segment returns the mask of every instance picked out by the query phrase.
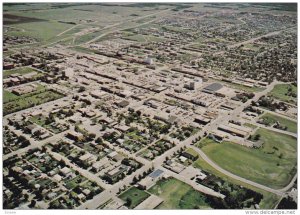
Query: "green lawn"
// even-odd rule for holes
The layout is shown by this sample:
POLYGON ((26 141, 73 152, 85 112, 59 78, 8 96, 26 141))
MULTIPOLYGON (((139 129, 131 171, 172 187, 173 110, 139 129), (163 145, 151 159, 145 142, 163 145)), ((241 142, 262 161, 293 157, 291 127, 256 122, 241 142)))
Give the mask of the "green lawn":
POLYGON ((287 131, 294 132, 292 133, 297 133, 297 123, 291 120, 281 117, 268 113, 267 113, 260 117, 262 119, 270 125, 272 125, 278 121, 282 126, 287 126, 287 131))
POLYGON ((22 68, 18 68, 10 70, 4 70, 3 73, 3 78, 7 78, 10 75, 18 73, 18 74, 23 75, 33 72, 35 72, 40 73, 40 72, 32 68, 28 67, 20 67, 22 68))
POLYGON ((282 101, 291 103, 296 104, 297 102, 297 98, 293 97, 290 95, 288 93, 289 88, 291 88, 291 93, 295 93, 293 94, 297 95, 297 87, 291 84, 277 84, 273 89, 268 95, 273 97, 277 99, 282 101))
POLYGON ((131 204, 128 206, 127 207, 131 209, 135 208, 138 205, 150 196, 150 194, 146 192, 135 187, 131 187, 131 188, 127 190, 118 197, 126 202, 128 198, 131 199, 131 204))
POLYGON ((173 178, 162 180, 158 181, 155 186, 154 186, 148 190, 151 193, 160 197, 164 199, 164 202, 157 209, 191 209, 198 208, 207 209, 211 207, 205 202, 206 197, 201 193, 195 190, 189 185, 183 182, 173 178))
POLYGON ((188 153, 194 156, 195 157, 197 157, 198 153, 193 149, 191 148, 189 148, 185 151, 188 153))
POLYGON ((3 90, 3 103, 6 103, 14 100, 19 98, 20 97, 8 91, 4 90, 3 90))
POLYGON ((264 129, 259 129, 256 133, 261 135, 261 139, 264 143, 260 149, 254 149, 235 144, 228 142, 216 143, 212 140, 205 139, 201 141, 203 151, 216 163, 223 168, 235 174, 248 179, 267 186, 277 189, 281 188, 288 184, 296 172, 296 168, 295 168, 297 156, 297 140, 293 137, 264 129))
POLYGON ((250 189, 259 193, 263 194, 263 198, 260 203, 259 205, 261 209, 273 209, 280 199, 280 197, 275 194, 265 191, 253 186, 237 180, 230 177, 222 173, 215 169, 211 166, 204 160, 200 157, 194 162, 193 166, 200 169, 208 172, 223 179, 224 180, 234 184, 240 185, 246 188, 250 189))

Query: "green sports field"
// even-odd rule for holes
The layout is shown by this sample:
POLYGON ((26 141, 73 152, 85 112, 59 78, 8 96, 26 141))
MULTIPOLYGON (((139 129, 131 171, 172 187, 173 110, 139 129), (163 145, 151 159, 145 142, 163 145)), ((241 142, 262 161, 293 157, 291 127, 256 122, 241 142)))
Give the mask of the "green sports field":
POLYGON ((286 135, 264 129, 259 129, 256 133, 261 135, 261 139, 264 143, 262 147, 258 149, 249 148, 229 142, 223 142, 219 144, 211 140, 205 139, 201 141, 202 146, 201 149, 216 163, 223 168, 235 174, 258 183, 277 189, 282 188, 288 184, 296 172, 297 152, 297 142, 296 138, 286 135))
POLYGON ((127 206, 128 208, 132 209, 134 208, 150 196, 150 194, 146 192, 135 187, 132 187, 126 191, 118 197, 126 202, 127 202, 127 199, 129 199, 131 200, 131 204, 127 206))

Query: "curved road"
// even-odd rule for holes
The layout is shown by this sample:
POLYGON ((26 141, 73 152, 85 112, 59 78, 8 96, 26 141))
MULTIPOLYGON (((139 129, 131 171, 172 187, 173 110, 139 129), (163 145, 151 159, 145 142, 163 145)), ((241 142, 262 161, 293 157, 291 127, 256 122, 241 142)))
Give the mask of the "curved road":
POLYGON ((198 148, 194 146, 191 146, 207 163, 220 172, 232 178, 248 184, 264 190, 278 195, 282 195, 285 193, 281 190, 278 190, 265 186, 249 180, 241 177, 230 172, 222 168, 212 161, 203 151, 198 148))

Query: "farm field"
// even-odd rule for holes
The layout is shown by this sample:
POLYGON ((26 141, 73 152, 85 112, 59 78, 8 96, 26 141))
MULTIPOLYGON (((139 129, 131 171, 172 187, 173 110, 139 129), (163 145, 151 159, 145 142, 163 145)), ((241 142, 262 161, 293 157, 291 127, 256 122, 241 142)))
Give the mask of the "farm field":
POLYGON ((270 126, 274 124, 278 121, 279 122, 281 126, 287 126, 287 131, 294 132, 292 133, 297 133, 297 122, 295 122, 291 120, 268 113, 266 113, 261 117, 259 118, 264 120, 264 122, 267 122, 270 126))
POLYGON ((185 183, 173 178, 169 178, 171 179, 162 180, 158 181, 155 186, 154 186, 148 190, 149 192, 158 196, 164 199, 164 202, 157 208, 160 209, 191 209, 195 208, 208 209, 211 207, 205 202, 206 197, 201 193, 195 190, 190 186, 186 184, 185 183))
POLYGON ((255 133, 260 135, 263 142, 262 148, 256 149, 249 148, 228 142, 217 143, 212 140, 205 139, 201 141, 200 146, 203 151, 216 163, 223 168, 235 174, 261 184, 277 189, 281 188, 288 184, 296 172, 295 164, 296 166, 296 157, 297 143, 296 139, 290 136, 266 130, 267 129, 260 129, 255 133))

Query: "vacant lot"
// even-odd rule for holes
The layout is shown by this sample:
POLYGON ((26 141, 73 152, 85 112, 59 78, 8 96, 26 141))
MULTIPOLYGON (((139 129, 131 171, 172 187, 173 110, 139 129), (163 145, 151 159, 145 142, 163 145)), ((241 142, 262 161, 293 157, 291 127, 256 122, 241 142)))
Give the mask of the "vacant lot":
POLYGON ((297 102, 297 87, 291 84, 277 84, 269 94, 270 96, 274 97, 274 98, 282 101, 287 102, 294 104, 298 103, 297 102), (292 96, 293 95, 295 96, 292 96))
POLYGON ((229 142, 223 142, 220 144, 210 140, 204 139, 201 147, 204 152, 216 163, 223 168, 235 174, 256 182, 276 189, 281 188, 287 185, 296 172, 297 144, 297 140, 293 137, 287 135, 281 134, 264 129, 260 129, 255 133, 260 135, 264 145, 259 149, 253 149, 229 142))
POLYGON ((267 113, 262 116, 262 117, 259 118, 264 119, 264 122, 269 123, 267 124, 272 125, 276 123, 277 122, 279 122, 281 126, 287 126, 287 131, 289 131, 295 133, 297 132, 297 123, 291 120, 286 119, 282 117, 277 116, 269 113, 267 113))
POLYGON ((173 178, 170 178, 170 179, 158 181, 156 185, 151 188, 150 188, 149 192, 158 196, 164 199, 164 202, 157 208, 162 209, 190 209, 199 208, 206 209, 211 207, 205 202, 206 197, 201 193, 195 190, 190 186, 186 184, 185 183, 173 178))
POLYGON ((132 187, 126 191, 119 196, 119 198, 125 201, 125 206, 127 203, 127 207, 131 209, 135 208, 138 205, 150 196, 150 194, 146 192, 135 187, 132 187))

